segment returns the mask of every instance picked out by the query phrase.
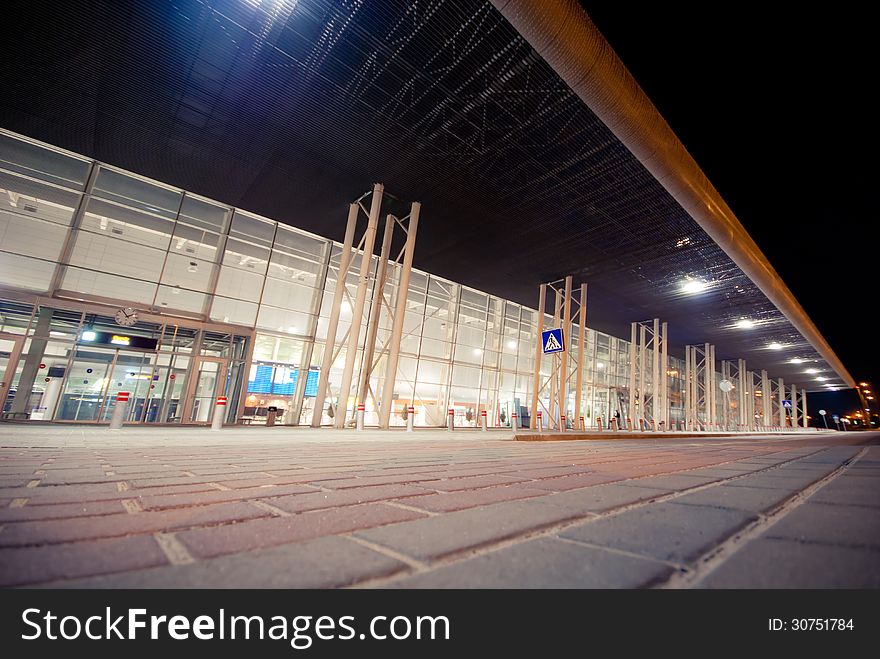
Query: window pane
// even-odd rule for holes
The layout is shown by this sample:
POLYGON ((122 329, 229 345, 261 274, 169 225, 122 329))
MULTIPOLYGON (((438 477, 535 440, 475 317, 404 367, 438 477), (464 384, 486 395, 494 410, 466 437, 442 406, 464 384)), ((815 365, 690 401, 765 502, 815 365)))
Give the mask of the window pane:
POLYGON ((223 233, 226 225, 226 220, 230 210, 228 207, 218 205, 187 195, 183 200, 178 221, 197 228, 212 231, 216 233, 223 233))
POLYGON ((276 223, 271 221, 264 220, 239 210, 235 210, 229 235, 244 240, 268 247, 272 245, 275 232, 276 223))
POLYGON ((0 210, 21 215, 27 217, 39 218, 63 225, 69 225, 82 194, 73 192, 20 177, 0 172, 0 210))
POLYGON ((147 181, 102 167, 96 180, 92 196, 105 199, 152 214, 172 220, 176 218, 181 201, 181 192, 158 186, 147 181))
POLYGON ((173 228, 173 222, 169 219, 92 198, 89 203, 81 224, 81 229, 92 233, 109 235, 120 241, 139 244, 167 250, 173 228))
POLYGON ((78 190, 84 190, 91 163, 84 159, 79 159, 5 135, 0 134, 0 164, 3 168, 46 181, 78 190))

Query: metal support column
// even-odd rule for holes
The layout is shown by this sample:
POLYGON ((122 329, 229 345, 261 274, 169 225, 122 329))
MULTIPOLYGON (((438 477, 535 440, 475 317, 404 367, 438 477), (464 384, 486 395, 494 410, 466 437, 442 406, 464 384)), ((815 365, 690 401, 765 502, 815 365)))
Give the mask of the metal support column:
POLYGON ((382 184, 376 183, 372 195, 367 227, 363 239, 360 268, 355 303, 352 314, 349 336, 336 413, 334 420, 336 428, 344 428, 346 419, 357 350, 360 338, 360 331, 372 265, 373 253, 383 192, 382 184))
POLYGON ((762 369, 761 373, 762 387, 762 426, 767 427, 772 426, 771 399, 770 382, 767 371, 762 369))
MULTIPOLYGON (((557 405, 558 373, 551 372, 556 369, 561 370, 561 364, 558 364, 557 353, 553 353, 551 357, 550 394, 549 401, 549 411, 548 425, 555 424, 556 429, 559 430, 559 416, 562 412, 556 410, 557 405)), ((560 291, 554 289, 554 311, 553 324, 554 328, 560 328, 561 311, 562 303, 560 291)))
MULTIPOLYGON (((557 354, 560 358, 558 399, 559 415, 559 431, 566 431, 566 421, 564 417, 568 417, 567 399, 569 371, 569 359, 572 344, 571 337, 571 298, 573 277, 569 275, 565 277, 562 310, 561 308, 562 317, 563 351, 557 354)), ((573 427, 576 427, 576 423, 572 423, 573 427)))
POLYGON ((539 287, 539 300, 537 322, 536 349, 534 363, 532 398, 532 403, 530 413, 530 429, 535 430, 537 422, 537 417, 539 410, 539 392, 541 388, 541 366, 543 354, 542 335, 544 327, 545 305, 546 293, 547 285, 542 283, 539 287))
POLYGON ((802 413, 801 415, 802 421, 801 425, 804 429, 808 427, 808 416, 807 403, 806 390, 801 388, 801 409, 802 413))
POLYGON ((744 429, 748 429, 747 424, 747 417, 748 411, 747 406, 746 367, 746 363, 744 359, 738 359, 738 383, 737 381, 738 396, 739 425, 744 429))
POLYGON ((574 424, 578 424, 581 416, 581 407, 583 392, 583 378, 584 358, 587 347, 586 324, 586 309, 587 287, 587 283, 582 283, 580 289, 578 322, 579 328, 579 346, 577 360, 576 382, 575 385, 576 390, 574 424))
POLYGON ((320 427, 323 413, 323 409, 329 384, 329 376, 333 361, 336 338, 342 301, 345 293, 346 280, 351 261, 351 254, 359 207, 356 201, 350 205, 348 218, 340 260, 330 318, 328 324, 317 391, 315 399, 311 427, 320 427))
POLYGON ((374 287, 361 368, 357 393, 356 404, 366 404, 371 374, 374 367, 374 359, 375 347, 384 298, 384 290, 388 275, 388 265, 395 221, 394 217, 389 214, 386 219, 382 245, 374 287))
POLYGON ((799 424, 798 411, 798 406, 797 401, 798 391, 796 385, 791 385, 791 410, 792 428, 796 428, 799 424))
POLYGON ((786 415, 785 408, 782 401, 785 399, 785 387, 783 377, 778 379, 777 395, 779 426, 782 427, 786 427, 786 415))
POLYGON ((663 321, 661 331, 661 354, 660 358, 661 398, 661 414, 660 418, 663 423, 664 430, 670 430, 669 380, 668 369, 668 323, 663 321))
POLYGON ((637 322, 631 323, 631 330, 629 374, 629 418, 633 426, 637 423, 638 415, 638 409, 636 405, 636 379, 637 337, 637 322))
POLYGON ((653 318, 652 356, 651 382, 652 402, 651 418, 655 424, 655 428, 659 429, 659 424, 662 417, 659 409, 660 399, 660 351, 659 347, 660 327, 660 322, 658 318, 653 318))
POLYGON ((406 239, 404 257, 399 279, 395 312, 389 346, 388 360, 381 393, 381 400, 379 412, 379 427, 385 429, 389 428, 392 403, 399 359, 400 345, 403 331, 411 272, 421 205, 417 202, 412 202, 411 207, 406 239))

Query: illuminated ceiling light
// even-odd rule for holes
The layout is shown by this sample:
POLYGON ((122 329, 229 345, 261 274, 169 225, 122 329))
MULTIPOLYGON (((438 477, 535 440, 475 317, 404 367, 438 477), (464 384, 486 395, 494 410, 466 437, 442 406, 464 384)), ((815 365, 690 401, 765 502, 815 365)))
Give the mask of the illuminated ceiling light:
POLYGON ((341 304, 341 311, 344 313, 350 313, 351 311, 351 307, 350 303, 346 300, 343 300, 341 304))
POLYGON ((736 327, 742 329, 751 329, 755 327, 755 322, 749 319, 742 319, 736 323, 736 327))
POLYGON ((516 349, 517 347, 517 342, 512 340, 507 342, 507 347, 511 349, 516 349))
POLYGON ((699 280, 691 279, 687 279, 681 282, 681 291, 687 294, 694 294, 704 292, 708 286, 707 283, 699 280))
POLYGON ((788 361, 793 364, 800 364, 804 362, 804 360, 800 358, 794 358, 788 361))
POLYGON ((473 354, 478 356, 482 354, 482 350, 479 348, 474 348, 473 350, 473 354))
POLYGON ((193 273, 197 272, 198 270, 198 263, 194 261, 190 261, 188 267, 188 272, 193 273))
POLYGON ((676 241, 675 246, 678 248, 687 245, 691 243, 691 241, 689 237, 685 237, 676 241))
POLYGON ((772 342, 774 343, 769 344, 768 348, 774 350, 779 350, 783 348, 783 345, 777 342, 772 342))
POLYGON ((296 334, 298 331, 297 327, 293 326, 289 326, 287 330, 289 334, 296 334))
POLYGON ((604 369, 605 366, 603 362, 597 362, 596 368, 600 370, 603 369, 604 369))
POLYGON ((813 368, 809 368, 805 370, 805 373, 810 374, 815 374, 819 372, 818 369, 813 368))
POLYGON ((96 332, 88 330, 83 332, 81 336, 81 340, 86 341, 94 341, 97 337, 96 332))
POLYGON ((818 381, 826 381, 828 378, 821 376, 820 376, 815 379, 818 381))
POLYGON ((864 382, 860 382, 861 386, 865 387, 869 386, 868 383, 864 382))

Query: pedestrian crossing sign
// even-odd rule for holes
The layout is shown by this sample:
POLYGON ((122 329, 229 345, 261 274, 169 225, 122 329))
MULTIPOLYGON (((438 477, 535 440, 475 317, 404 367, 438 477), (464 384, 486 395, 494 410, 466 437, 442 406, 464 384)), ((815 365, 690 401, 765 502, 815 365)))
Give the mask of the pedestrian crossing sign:
POLYGON ((788 409, 792 409, 792 404, 791 400, 783 400, 782 403, 784 408, 788 409))
POLYGON ((562 329, 561 328, 547 330, 542 332, 542 339, 543 353, 547 354, 565 351, 562 329))

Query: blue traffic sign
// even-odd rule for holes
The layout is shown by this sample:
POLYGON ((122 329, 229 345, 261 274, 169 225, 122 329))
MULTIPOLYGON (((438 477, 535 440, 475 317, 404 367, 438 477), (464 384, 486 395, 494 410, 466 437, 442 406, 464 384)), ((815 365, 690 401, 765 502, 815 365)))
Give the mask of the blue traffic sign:
POLYGON ((790 409, 792 408, 792 404, 791 400, 783 400, 782 403, 784 408, 790 409))
POLYGON ((542 341, 543 353, 547 354, 565 351, 563 333, 561 328, 542 331, 542 341))

